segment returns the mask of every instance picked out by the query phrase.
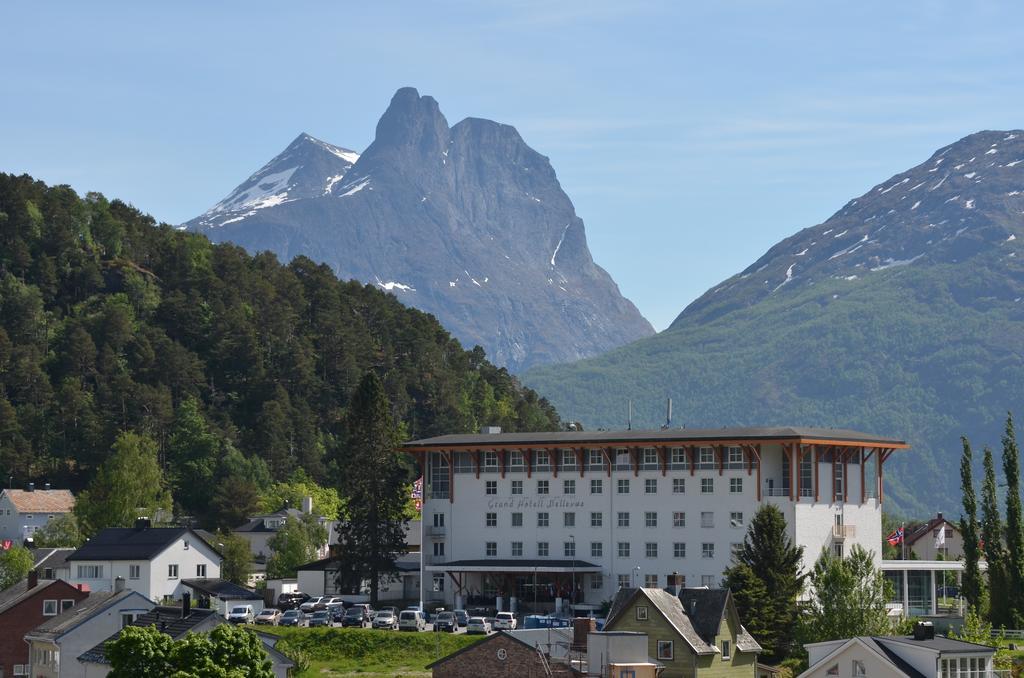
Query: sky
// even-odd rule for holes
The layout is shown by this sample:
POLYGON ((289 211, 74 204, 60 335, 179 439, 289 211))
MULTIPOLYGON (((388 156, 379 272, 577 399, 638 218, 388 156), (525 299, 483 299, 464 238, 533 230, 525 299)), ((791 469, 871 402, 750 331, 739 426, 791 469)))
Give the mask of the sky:
POLYGON ((371 142, 376 122, 397 88, 411 85, 437 99, 450 124, 472 115, 514 125, 529 145, 549 157, 586 228, 592 254, 657 329, 664 329, 696 296, 752 263, 778 240, 826 219, 850 199, 930 156, 937 149, 977 130, 1024 128, 1024 4, 1017 2, 754 2, 482 0, 415 2, 71 2, 53 0, 43 3, 0 3, 0 170, 123 199, 162 221, 179 224, 205 211, 303 132, 360 151, 371 142))

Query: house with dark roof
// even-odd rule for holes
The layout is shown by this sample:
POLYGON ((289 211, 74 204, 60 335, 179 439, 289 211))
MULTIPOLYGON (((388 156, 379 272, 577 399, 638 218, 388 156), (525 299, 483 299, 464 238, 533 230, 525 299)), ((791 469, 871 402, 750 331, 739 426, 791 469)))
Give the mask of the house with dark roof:
MULTIPOLYGON (((247 540, 254 558, 265 560, 273 554, 267 542, 290 520, 297 520, 305 514, 313 514, 313 508, 312 497, 304 497, 301 510, 294 508, 285 507, 273 513, 252 516, 244 523, 232 529, 232 533, 247 540)), ((318 515, 319 522, 327 529, 328 538, 326 542, 318 547, 318 557, 326 557, 335 522, 318 515)))
POLYGON ((67 561, 67 557, 77 549, 71 548, 37 548, 32 550, 34 562, 33 568, 40 579, 47 580, 62 579, 66 581, 70 579, 70 566, 67 561))
POLYGON ((256 615, 264 608, 263 597, 255 592, 226 580, 218 578, 196 578, 183 580, 183 584, 192 590, 192 598, 198 607, 215 609, 225 617, 234 605, 251 605, 256 615))
POLYGON ((216 578, 220 576, 221 556, 217 550, 192 529, 185 527, 151 527, 148 520, 140 519, 133 528, 105 528, 67 558, 71 566, 71 582, 88 586, 93 591, 114 591, 116 580, 124 579, 126 588, 137 591, 155 602, 178 599, 187 588, 182 581, 187 578, 216 578))
POLYGON ((30 675, 36 678, 84 678, 86 674, 85 666, 77 661, 77 657, 154 607, 152 602, 137 592, 124 590, 92 593, 84 600, 70 609, 48 619, 24 635, 24 641, 29 645, 30 675))
POLYGON ((993 663, 995 648, 934 635, 931 623, 917 623, 914 635, 859 637, 807 644, 809 668, 797 678, 815 678, 881 676, 896 678, 945 678, 949 676, 969 676, 973 678, 996 678, 993 663))
POLYGON ((73 586, 63 581, 39 581, 34 572, 30 572, 29 577, 0 592, 0 676, 30 676, 29 646, 23 640, 27 633, 49 619, 71 609, 89 596, 89 592, 73 586))
POLYGON ((668 678, 708 675, 721 676, 752 676, 761 648, 743 626, 730 593, 727 589, 680 589, 678 595, 668 590, 652 588, 623 588, 616 594, 604 626, 605 631, 629 631, 647 634, 649 655, 666 668, 658 675, 668 678))
POLYGON ((960 560, 963 556, 963 540, 957 524, 946 519, 941 512, 937 516, 907 534, 905 538, 908 550, 919 560, 941 560, 960 560))
POLYGON ((68 513, 73 509, 75 502, 74 495, 67 489, 50 489, 49 484, 37 490, 32 482, 23 489, 6 489, 0 492, 0 540, 9 539, 19 544, 56 517, 68 513))

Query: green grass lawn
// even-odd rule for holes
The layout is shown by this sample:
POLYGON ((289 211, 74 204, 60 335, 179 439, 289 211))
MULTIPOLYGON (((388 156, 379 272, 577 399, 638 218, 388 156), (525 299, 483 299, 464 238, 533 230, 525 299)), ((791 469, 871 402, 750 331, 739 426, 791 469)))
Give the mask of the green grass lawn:
POLYGON ((296 649, 309 659, 309 669, 297 674, 298 678, 355 676, 366 678, 422 678, 431 675, 424 667, 439 658, 478 641, 483 637, 424 632, 418 633, 365 629, 260 627, 260 630, 280 636, 279 650, 288 656, 296 649))

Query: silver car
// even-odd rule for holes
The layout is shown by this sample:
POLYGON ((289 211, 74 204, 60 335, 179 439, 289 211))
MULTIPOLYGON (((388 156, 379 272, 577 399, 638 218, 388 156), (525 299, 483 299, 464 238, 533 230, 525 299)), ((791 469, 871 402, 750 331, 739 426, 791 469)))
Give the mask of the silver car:
POLYGON ((483 617, 469 617, 466 627, 466 634, 482 634, 486 635, 492 632, 491 624, 483 617))

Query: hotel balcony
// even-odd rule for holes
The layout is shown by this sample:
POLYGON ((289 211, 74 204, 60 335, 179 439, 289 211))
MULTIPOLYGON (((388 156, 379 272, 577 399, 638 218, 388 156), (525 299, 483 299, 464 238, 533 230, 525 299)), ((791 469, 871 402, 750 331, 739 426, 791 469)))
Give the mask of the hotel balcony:
POLYGON ((856 525, 833 525, 833 539, 837 541, 841 541, 847 538, 856 538, 856 525))

